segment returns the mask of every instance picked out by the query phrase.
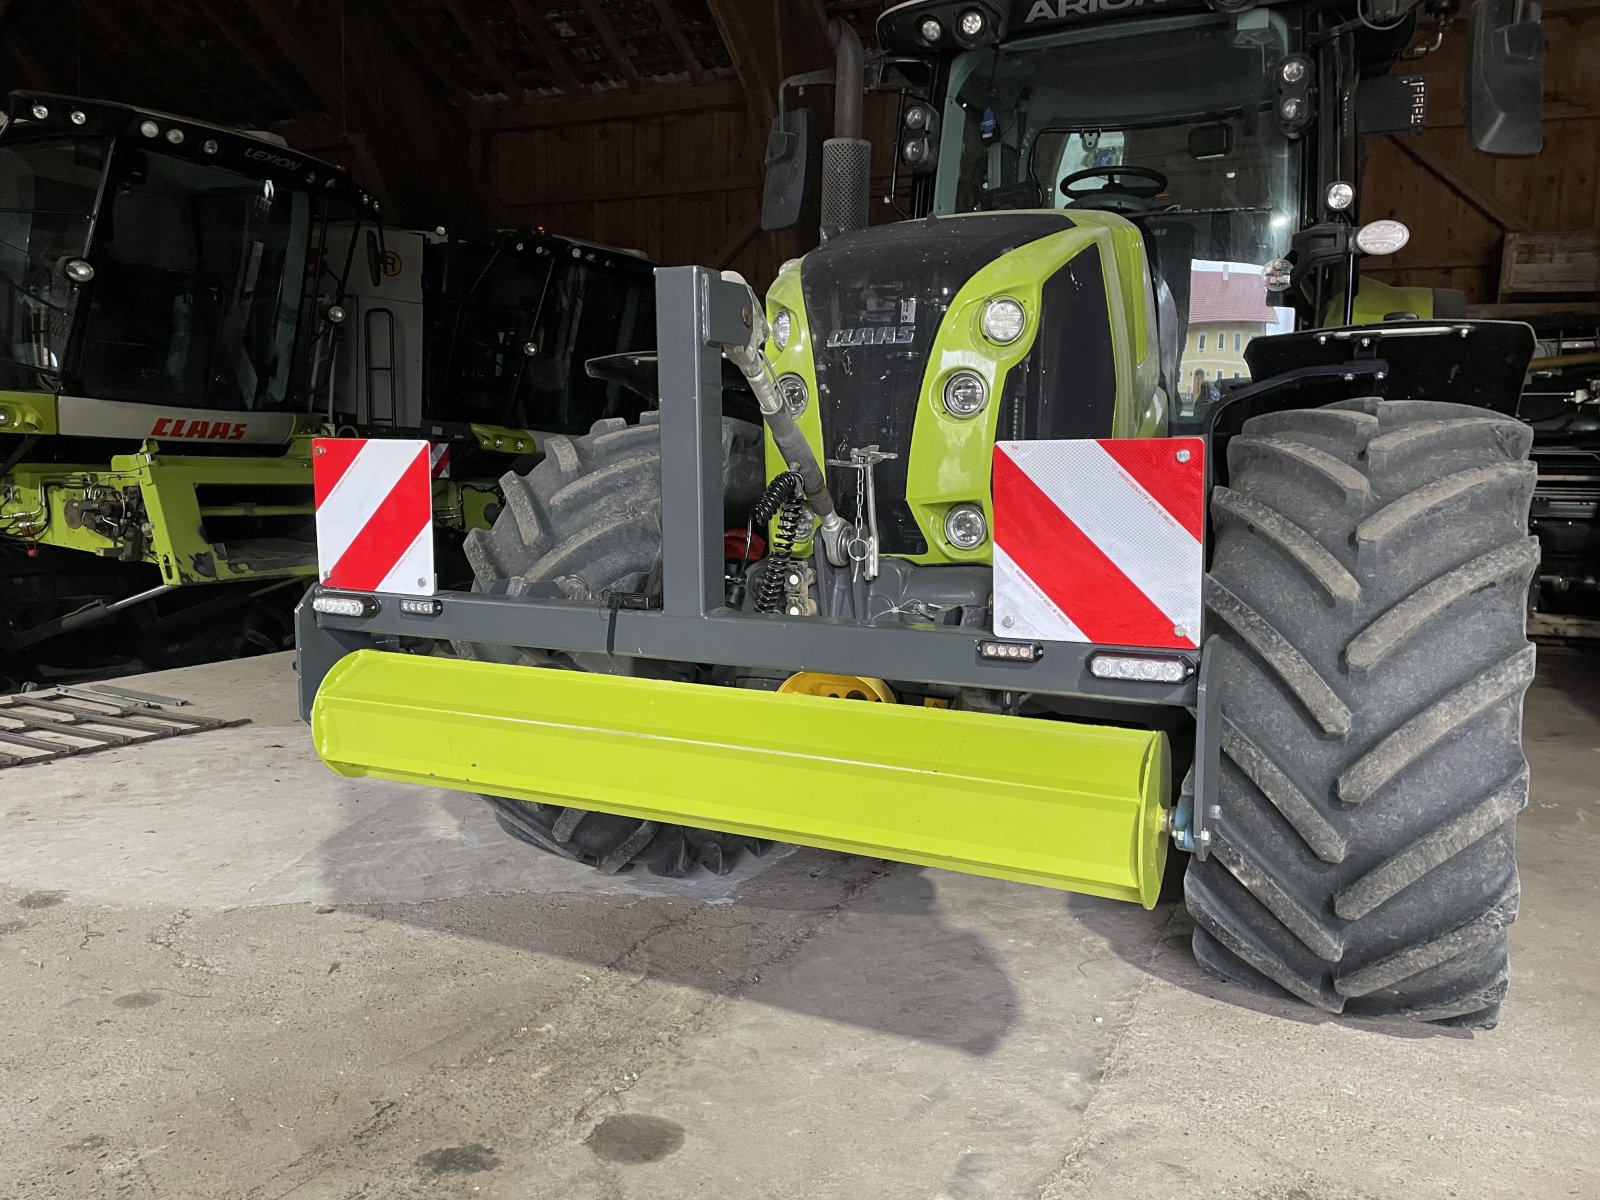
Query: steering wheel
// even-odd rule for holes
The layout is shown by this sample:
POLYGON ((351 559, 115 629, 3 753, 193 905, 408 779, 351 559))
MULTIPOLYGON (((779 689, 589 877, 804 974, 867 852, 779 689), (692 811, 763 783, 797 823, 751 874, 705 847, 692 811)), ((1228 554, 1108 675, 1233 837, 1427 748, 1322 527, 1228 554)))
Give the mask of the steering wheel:
POLYGON ((1075 171, 1060 181, 1059 191, 1069 199, 1069 207, 1083 207, 1115 212, 1145 212, 1151 203, 1168 189, 1168 177, 1160 171, 1140 166, 1106 166, 1075 171), (1104 180, 1099 188, 1076 188, 1071 185, 1093 179, 1104 180), (1123 180, 1143 181, 1129 184, 1123 180))

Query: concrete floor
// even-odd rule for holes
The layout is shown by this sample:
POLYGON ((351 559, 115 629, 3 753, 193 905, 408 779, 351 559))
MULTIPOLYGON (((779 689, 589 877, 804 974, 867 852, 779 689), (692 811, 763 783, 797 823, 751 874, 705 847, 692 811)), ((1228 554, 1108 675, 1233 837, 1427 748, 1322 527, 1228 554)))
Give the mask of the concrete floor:
POLYGON ((403 1197, 628 1198, 1243 1198, 1247 1200, 1600 1197, 1600 966, 1593 951, 1600 835, 1600 659, 1548 648, 1527 711, 1535 797, 1520 826, 1525 901, 1514 936, 1514 989, 1499 1030, 1475 1036, 1325 1018, 1212 980, 1189 957, 1184 915, 809 850, 777 854, 728 879, 684 885, 600 878, 524 850, 500 834, 477 800, 333 777, 316 760, 293 714, 286 656, 144 677, 143 687, 195 700, 200 711, 255 719, 243 728, 0 773, 0 1196, 396 1200, 403 1197))

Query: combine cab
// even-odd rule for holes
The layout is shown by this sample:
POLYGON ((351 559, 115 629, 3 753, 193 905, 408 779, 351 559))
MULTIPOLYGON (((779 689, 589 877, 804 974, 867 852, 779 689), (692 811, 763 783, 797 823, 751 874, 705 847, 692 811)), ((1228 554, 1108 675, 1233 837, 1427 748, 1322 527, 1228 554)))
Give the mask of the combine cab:
POLYGON ((447 581, 469 578, 458 548, 467 529, 488 526, 501 503, 498 479, 515 463, 533 464, 540 434, 586 428, 597 418, 637 410, 622 388, 584 374, 587 358, 651 346, 649 265, 634 256, 533 233, 503 233, 471 241, 380 230, 375 201, 338 170, 260 136, 134 108, 62 96, 16 93, 0 141, 0 576, 8 601, 0 615, 0 688, 122 665, 152 668, 285 648, 292 641, 291 610, 316 570, 310 437, 337 429, 386 437, 427 437, 452 449, 435 497, 447 581))

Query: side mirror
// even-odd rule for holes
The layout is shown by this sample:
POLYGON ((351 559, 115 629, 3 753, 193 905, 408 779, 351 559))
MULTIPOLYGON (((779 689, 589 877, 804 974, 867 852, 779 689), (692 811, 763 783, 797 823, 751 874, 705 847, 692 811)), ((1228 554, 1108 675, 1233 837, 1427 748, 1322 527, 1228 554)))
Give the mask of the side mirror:
POLYGON ((1474 147, 1485 154, 1508 157, 1533 156, 1542 150, 1542 87, 1543 43, 1540 5, 1533 0, 1475 0, 1471 10, 1471 36, 1466 93, 1466 120, 1474 147))
POLYGON ((371 286, 375 289, 381 286, 382 278, 383 256, 376 231, 370 229, 366 232, 365 243, 365 257, 371 286))
POLYGON ((814 115, 809 109, 798 108, 780 114, 773 124, 766 153, 761 226, 764 231, 778 231, 815 223, 819 212, 821 169, 821 145, 814 115))

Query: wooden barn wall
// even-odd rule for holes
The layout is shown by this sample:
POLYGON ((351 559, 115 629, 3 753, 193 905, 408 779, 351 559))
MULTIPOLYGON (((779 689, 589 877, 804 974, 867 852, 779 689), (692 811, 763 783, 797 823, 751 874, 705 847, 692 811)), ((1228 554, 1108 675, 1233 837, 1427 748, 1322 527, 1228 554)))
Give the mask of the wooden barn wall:
MULTIPOLYGON (((500 127, 479 132, 481 167, 503 212, 518 224, 544 227, 551 232, 640 250, 662 265, 695 264, 738 270, 762 288, 796 249, 791 237, 759 233, 763 140, 758 139, 742 98, 732 94, 726 102, 687 111, 621 119, 587 118, 581 101, 559 124, 516 128, 516 116, 500 118, 500 127)), ((894 109, 891 102, 870 103, 868 121, 879 163, 875 165, 874 210, 884 207, 877 199, 886 186, 894 109)))
POLYGON ((1417 134, 1368 139, 1364 149, 1361 208, 1363 220, 1394 216, 1406 222, 1413 234, 1407 248, 1391 259, 1374 261, 1365 271, 1396 284, 1464 289, 1471 303, 1495 302, 1501 246, 1506 232, 1573 232, 1600 229, 1600 188, 1596 187, 1600 155, 1600 4, 1553 1, 1546 5, 1545 139, 1541 154, 1527 159, 1494 159, 1474 152, 1464 127, 1462 101, 1465 37, 1459 32, 1412 69, 1429 80, 1429 128, 1417 134))

